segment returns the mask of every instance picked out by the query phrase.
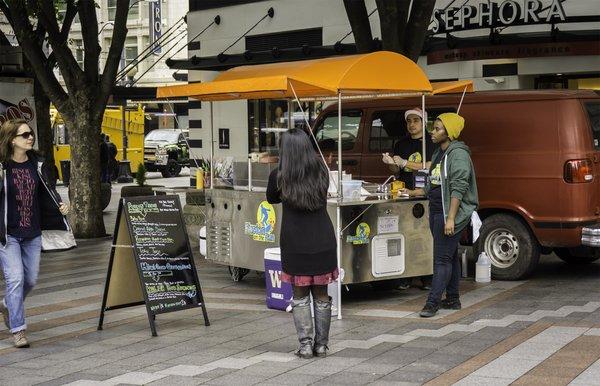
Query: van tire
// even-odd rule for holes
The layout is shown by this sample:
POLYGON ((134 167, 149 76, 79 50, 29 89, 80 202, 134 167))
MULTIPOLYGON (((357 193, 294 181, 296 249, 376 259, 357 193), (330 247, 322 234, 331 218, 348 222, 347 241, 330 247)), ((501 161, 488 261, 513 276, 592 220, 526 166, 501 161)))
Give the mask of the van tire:
POLYGON ((164 178, 177 177, 180 173, 182 168, 181 167, 175 159, 171 158, 172 159, 169 159, 166 166, 165 166, 161 169, 161 173, 164 178))
POLYGON ((600 259, 600 248, 583 247, 578 248, 555 248, 554 252, 560 259, 569 264, 576 265, 583 265, 588 264, 600 259))
POLYGON ((540 255, 540 245, 526 224, 514 216, 507 214, 497 214, 486 218, 483 222, 478 239, 474 246, 475 250, 475 259, 482 252, 486 252, 492 262, 492 278, 499 280, 520 280, 530 275, 537 266, 540 255))

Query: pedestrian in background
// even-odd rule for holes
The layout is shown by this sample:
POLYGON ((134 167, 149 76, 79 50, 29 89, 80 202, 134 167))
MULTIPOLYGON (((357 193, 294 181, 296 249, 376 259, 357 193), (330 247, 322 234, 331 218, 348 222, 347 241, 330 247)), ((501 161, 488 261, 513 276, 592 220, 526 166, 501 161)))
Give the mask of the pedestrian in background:
POLYGON ((462 232, 471 221, 471 216, 478 206, 478 194, 474 170, 468 146, 458 139, 464 127, 464 118, 455 113, 443 113, 436 119, 432 133, 432 141, 440 146, 433 154, 429 180, 423 189, 407 190, 410 196, 427 195, 429 202, 429 221, 434 243, 434 269, 432 287, 425 305, 420 313, 421 317, 433 317, 440 308, 460 309, 459 288, 461 267, 457 252, 462 232), (441 300, 445 291, 447 298, 441 300))
POLYGON ((291 129, 281 135, 279 167, 270 174, 266 195, 269 203, 282 203, 283 211, 280 240, 282 269, 282 280, 291 284, 293 289, 292 313, 300 345, 295 354, 302 358, 310 358, 314 355, 322 357, 326 356, 331 317, 331 299, 328 295, 327 285, 338 279, 336 251, 337 245, 333 226, 328 214, 326 205, 329 182, 329 175, 327 167, 316 155, 308 134, 299 129, 291 129), (314 305, 314 325, 311 313, 311 293, 314 305))
POLYGON ((42 159, 37 156, 32 149, 35 141, 35 135, 24 119, 4 122, 0 130, 0 261, 3 270, 6 287, 4 299, 0 303, 0 311, 7 327, 13 335, 14 343, 17 348, 29 347, 25 332, 27 328, 25 320, 24 300, 36 283, 38 275, 42 242, 42 229, 54 229, 67 230, 68 226, 63 216, 68 213, 68 206, 62 202, 49 178, 49 173, 53 165, 44 164, 42 159))
POLYGON ((106 136, 104 133, 101 133, 100 146, 100 156, 101 178, 101 182, 105 183, 110 182, 109 169, 109 151, 106 136))

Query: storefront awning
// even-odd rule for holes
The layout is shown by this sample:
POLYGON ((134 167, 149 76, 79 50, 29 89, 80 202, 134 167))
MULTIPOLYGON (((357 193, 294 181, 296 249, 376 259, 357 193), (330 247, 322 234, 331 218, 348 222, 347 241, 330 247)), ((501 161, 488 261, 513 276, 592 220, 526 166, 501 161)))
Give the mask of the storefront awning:
POLYGON ((432 86, 421 68, 409 59, 399 54, 386 51, 381 51, 367 54, 302 61, 276 63, 252 66, 240 66, 221 73, 211 82, 174 86, 161 87, 157 89, 157 98, 170 98, 187 96, 209 101, 243 99, 272 99, 293 98, 295 92, 299 98, 333 97, 340 92, 344 95, 369 95, 432 93, 432 86))
POLYGON ((436 82, 431 83, 433 90, 432 92, 434 95, 441 94, 462 93, 466 87, 466 92, 474 92, 473 84, 473 80, 458 80, 460 81, 436 82))

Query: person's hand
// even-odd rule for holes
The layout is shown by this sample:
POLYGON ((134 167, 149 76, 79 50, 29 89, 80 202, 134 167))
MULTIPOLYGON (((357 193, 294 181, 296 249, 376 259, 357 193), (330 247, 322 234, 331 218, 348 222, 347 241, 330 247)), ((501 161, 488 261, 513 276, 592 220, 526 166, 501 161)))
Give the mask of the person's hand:
POLYGON ((67 215, 69 212, 69 205, 64 203, 60 203, 59 206, 59 210, 62 215, 67 215))
POLYGON ((410 197, 415 195, 414 192, 415 192, 414 190, 406 189, 403 189, 399 190, 400 195, 406 195, 410 197))
POLYGON ((394 162, 394 159, 388 154, 390 153, 383 153, 382 156, 382 162, 385 164, 392 165, 396 164, 394 162))
POLYGON ((445 223, 444 232, 446 236, 453 236, 454 234, 455 228, 455 224, 454 219, 448 218, 447 219, 445 223))
POLYGON ((401 168, 405 168, 408 162, 407 160, 399 156, 394 156, 393 159, 394 164, 400 167, 401 168))

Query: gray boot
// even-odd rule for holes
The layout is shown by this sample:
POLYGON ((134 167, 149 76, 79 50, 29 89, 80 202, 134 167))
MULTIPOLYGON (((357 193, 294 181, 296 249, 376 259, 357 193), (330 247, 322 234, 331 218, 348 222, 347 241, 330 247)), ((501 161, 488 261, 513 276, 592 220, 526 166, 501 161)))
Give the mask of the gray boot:
POLYGON ((315 336, 314 355, 318 357, 325 357, 328 349, 329 335, 332 309, 331 311, 332 302, 330 296, 328 301, 315 300, 314 304, 315 328, 316 333, 315 336))
POLYGON ((311 313, 311 306, 310 295, 299 299, 294 298, 292 302, 292 311, 295 325, 300 345, 295 354, 301 358, 308 359, 313 357, 313 334, 314 330, 313 323, 313 319, 311 313))

